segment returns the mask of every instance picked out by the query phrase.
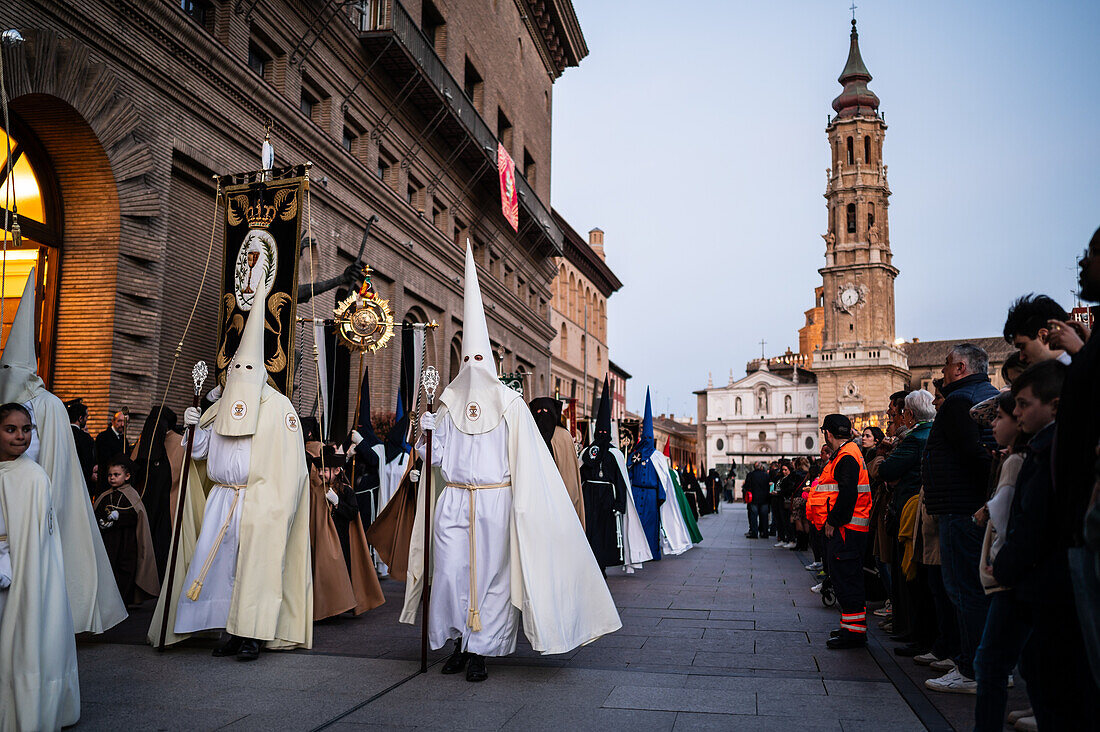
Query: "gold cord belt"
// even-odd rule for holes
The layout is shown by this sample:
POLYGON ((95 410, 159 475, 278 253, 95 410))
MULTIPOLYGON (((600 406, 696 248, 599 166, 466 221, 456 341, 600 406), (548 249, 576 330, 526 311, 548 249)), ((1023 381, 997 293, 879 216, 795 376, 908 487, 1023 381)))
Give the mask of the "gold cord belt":
POLYGON ((478 605, 476 562, 476 533, 475 529, 476 509, 476 492, 480 490, 505 488, 511 486, 510 481, 500 482, 501 483, 487 484, 445 483, 446 487, 450 487, 467 491, 469 499, 469 537, 470 593, 467 625, 472 631, 477 632, 482 630, 478 605))
POLYGON ((4 542, 8 541, 8 535, 6 534, 0 534, 0 542, 4 542))
POLYGON ((221 487, 233 490, 234 496, 228 513, 220 529, 216 539, 198 577, 194 581, 185 596, 192 601, 198 601, 204 581, 218 552, 223 539, 229 528, 234 513, 239 502, 241 493, 247 486, 220 483, 216 483, 214 487, 221 487))

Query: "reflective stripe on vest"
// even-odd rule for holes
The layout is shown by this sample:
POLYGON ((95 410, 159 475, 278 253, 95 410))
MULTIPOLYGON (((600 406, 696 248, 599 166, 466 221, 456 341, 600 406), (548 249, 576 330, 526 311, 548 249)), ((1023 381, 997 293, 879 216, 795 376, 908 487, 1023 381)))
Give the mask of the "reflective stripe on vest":
MULTIPOLYGON (((839 486, 836 482, 834 474, 835 467, 841 458, 847 455, 855 458, 859 466, 859 476, 857 484, 857 496, 852 517, 844 528, 852 530, 865 532, 869 531, 872 500, 869 475, 866 468, 862 454, 854 441, 850 441, 841 446, 822 472, 818 490, 827 493, 839 493, 839 486)), ((828 509, 826 509, 822 524, 827 516, 828 509)))

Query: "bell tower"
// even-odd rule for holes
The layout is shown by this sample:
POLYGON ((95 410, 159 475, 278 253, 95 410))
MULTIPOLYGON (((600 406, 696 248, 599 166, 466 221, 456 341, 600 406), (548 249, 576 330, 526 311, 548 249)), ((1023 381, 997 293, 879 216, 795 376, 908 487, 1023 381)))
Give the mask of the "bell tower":
POLYGON ((814 353, 813 365, 818 381, 820 414, 836 412, 875 421, 870 414, 885 412, 889 395, 905 386, 909 378, 906 354, 895 346, 894 280, 900 271, 892 264, 888 222, 889 188, 882 154, 886 125, 878 109, 880 100, 867 86, 872 78, 860 55, 856 22, 853 18, 848 59, 839 78, 844 90, 831 104, 836 113, 825 127, 832 157, 824 196, 827 202, 828 222, 825 239, 825 266, 818 270, 824 281, 824 323, 821 348, 814 353))

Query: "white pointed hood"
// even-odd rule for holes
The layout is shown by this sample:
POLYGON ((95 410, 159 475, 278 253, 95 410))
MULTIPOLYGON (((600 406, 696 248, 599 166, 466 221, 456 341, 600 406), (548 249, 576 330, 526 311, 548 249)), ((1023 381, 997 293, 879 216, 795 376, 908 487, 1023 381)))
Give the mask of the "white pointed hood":
POLYGON ((264 356, 265 314, 267 299, 266 283, 261 278, 237 349, 227 369, 226 381, 214 421, 214 429, 219 435, 236 437, 254 435, 257 428, 261 393, 268 378, 264 356))
POLYGON ((498 425, 507 407, 514 399, 521 398, 518 393, 504 385, 497 377, 472 250, 467 239, 462 350, 462 364, 457 375, 440 396, 457 428, 465 434, 482 434, 490 431, 498 425))
POLYGON ((32 268, 27 279, 18 309, 15 315, 3 353, 0 357, 0 403, 16 402, 21 404, 28 401, 46 386, 37 374, 36 337, 35 319, 36 311, 35 293, 36 271, 32 268))

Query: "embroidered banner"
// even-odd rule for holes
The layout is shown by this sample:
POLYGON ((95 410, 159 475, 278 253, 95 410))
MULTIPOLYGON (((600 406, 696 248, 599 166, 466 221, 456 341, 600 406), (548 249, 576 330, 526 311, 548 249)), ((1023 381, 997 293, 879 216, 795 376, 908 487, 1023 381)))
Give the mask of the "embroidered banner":
POLYGON ((515 177, 515 166, 514 162, 502 144, 498 143, 498 156, 497 160, 500 182, 502 213, 514 230, 518 232, 518 200, 515 177))
POLYGON ((224 383, 225 371, 238 346, 247 315, 256 306, 254 293, 262 278, 267 290, 267 302, 259 305, 265 312, 265 353, 266 367, 275 386, 288 397, 292 396, 294 381, 294 343, 302 212, 305 194, 306 170, 305 165, 273 170, 270 180, 262 180, 261 174, 253 173, 221 177, 225 204, 223 266, 219 319, 218 346, 215 374, 218 383, 224 383))

